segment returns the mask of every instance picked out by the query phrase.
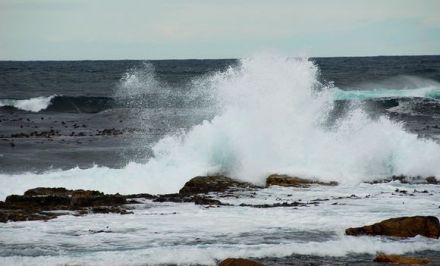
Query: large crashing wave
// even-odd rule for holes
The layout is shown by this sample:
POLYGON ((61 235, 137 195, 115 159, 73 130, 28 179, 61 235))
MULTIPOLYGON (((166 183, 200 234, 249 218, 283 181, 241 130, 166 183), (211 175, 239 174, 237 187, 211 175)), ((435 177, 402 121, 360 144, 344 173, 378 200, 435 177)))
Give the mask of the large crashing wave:
POLYGON ((18 176, 0 176, 0 184, 2 196, 10 192, 18 193, 27 188, 38 186, 63 186, 71 188, 98 189, 107 192, 134 193, 140 192, 167 193, 175 192, 192 176, 220 173, 255 183, 262 183, 267 175, 273 173, 282 173, 326 180, 334 180, 343 183, 352 183, 401 174, 415 176, 440 175, 440 146, 432 140, 420 139, 417 135, 406 132, 401 125, 384 117, 374 120, 359 108, 354 108, 346 115, 340 118, 331 126, 325 123, 334 103, 334 88, 327 88, 318 82, 318 69, 311 61, 277 56, 261 56, 242 60, 240 65, 193 82, 196 90, 205 90, 215 102, 212 108, 219 110, 217 116, 210 121, 205 121, 187 131, 165 137, 153 146, 154 156, 145 164, 130 163, 124 169, 113 169, 98 167, 83 170, 77 169, 47 173, 37 176, 31 173, 18 176))

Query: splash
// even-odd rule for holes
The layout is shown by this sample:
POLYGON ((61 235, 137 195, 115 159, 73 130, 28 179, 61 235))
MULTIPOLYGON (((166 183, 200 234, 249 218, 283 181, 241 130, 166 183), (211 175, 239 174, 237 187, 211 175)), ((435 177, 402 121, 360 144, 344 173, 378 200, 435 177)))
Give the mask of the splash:
POLYGON ((52 96, 45 97, 43 96, 27 99, 18 100, 14 99, 0 99, 0 107, 8 106, 13 107, 26 111, 34 112, 38 112, 45 109, 50 105, 52 100, 56 95, 52 95, 52 96))
POLYGON ((327 180, 336 180, 340 182, 356 182, 399 174, 428 176, 440 174, 440 146, 431 140, 418 139, 417 135, 406 132, 401 124, 392 121, 385 117, 374 120, 359 108, 352 109, 348 115, 339 119, 334 127, 330 128, 322 125, 333 106, 333 88, 327 88, 318 82, 318 68, 309 60, 270 56, 263 56, 242 60, 240 66, 210 77, 209 83, 222 109, 221 113, 211 121, 199 125, 184 134, 163 139, 155 147, 156 160, 167 161, 173 166, 198 164, 206 172, 222 172, 232 176, 256 183, 262 183, 269 173, 283 173, 327 180))
MULTIPOLYGON (((262 184, 267 174, 282 173, 324 180, 334 180, 343 183, 353 183, 400 174, 415 176, 440 175, 440 146, 432 140, 420 139, 417 135, 406 132, 401 124, 392 121, 386 117, 373 120, 361 108, 354 108, 345 116, 338 119, 334 125, 328 126, 325 122, 334 105, 334 89, 318 83, 319 70, 310 60, 275 56, 259 56, 242 60, 239 65, 192 82, 195 91, 202 91, 210 99, 217 114, 212 120, 207 120, 187 130, 165 137, 153 146, 154 157, 144 164, 131 163, 121 170, 98 167, 83 170, 77 169, 47 173, 37 176, 31 173, 18 176, 0 176, 0 186, 4 195, 11 191, 17 193, 27 188, 43 185, 96 189, 108 192, 135 193, 139 192, 158 193, 169 193, 178 191, 186 181, 193 176, 220 173, 251 182, 262 184)), ((137 86, 143 81, 128 77, 128 81, 137 86)), ((155 82, 147 79, 150 85, 155 82)))

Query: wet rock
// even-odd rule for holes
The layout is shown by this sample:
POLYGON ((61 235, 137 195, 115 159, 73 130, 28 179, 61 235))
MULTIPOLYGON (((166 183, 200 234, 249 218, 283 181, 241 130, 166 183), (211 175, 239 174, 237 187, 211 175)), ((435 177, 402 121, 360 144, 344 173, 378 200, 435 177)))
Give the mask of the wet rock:
POLYGON ((38 209, 43 209, 48 210, 57 209, 61 208, 65 206, 70 206, 70 200, 68 197, 52 195, 44 196, 29 196, 11 195, 6 198, 5 203, 6 207, 13 209, 25 209, 29 210, 38 209))
POLYGON ((219 263, 219 266, 262 266, 264 265, 260 263, 249 259, 235 258, 227 258, 219 263))
POLYGON ((4 210, 0 209, 0 222, 5 223, 9 221, 25 221, 42 220, 46 221, 50 219, 56 218, 59 214, 43 213, 35 212, 23 210, 7 210, 9 209, 4 210))
POLYGON ((411 217, 406 217, 394 218, 388 219, 378 223, 361 227, 353 228, 349 228, 344 232, 348 235, 352 235, 356 236, 361 235, 379 235, 401 237, 414 237, 420 235, 427 237, 434 238, 439 238, 440 234, 440 226, 438 218, 433 216, 415 216, 411 217))
POLYGON ((71 191, 66 189, 62 187, 55 188, 39 187, 37 188, 27 190, 24 194, 24 196, 50 196, 48 195, 55 196, 67 196, 71 195, 71 191))
POLYGON ((224 192, 228 190, 239 189, 243 189, 256 188, 256 186, 249 183, 238 181, 228 177, 221 175, 215 176, 201 176, 195 177, 188 181, 179 192, 179 194, 197 194, 213 192, 224 192))
POLYGON ((324 185, 333 186, 338 185, 338 183, 333 181, 329 182, 323 182, 307 179, 305 179, 297 177, 293 177, 286 175, 273 174, 266 178, 266 186, 268 187, 273 185, 290 187, 307 187, 314 184, 320 185, 324 185))
MULTIPOLYGON (((268 208, 287 207, 303 207, 308 206, 308 204, 295 201, 293 202, 288 202, 269 204, 247 204, 243 203, 238 206, 244 207, 263 208, 268 208)), ((311 204, 313 204, 312 202, 311 204)))
POLYGON ((437 177, 431 176, 429 177, 428 177, 424 180, 426 180, 428 184, 439 184, 440 182, 435 178, 437 177))
POLYGON ((379 254, 378 254, 374 260, 374 262, 385 263, 400 264, 419 265, 428 264, 432 262, 432 260, 424 258, 407 257, 396 255, 388 255, 381 253, 379 254))
POLYGON ((159 196, 149 194, 147 193, 140 193, 138 194, 133 194, 125 195, 123 196, 127 199, 145 198, 143 199, 155 199, 159 196))
POLYGON ((0 204, 0 222, 14 221, 35 220, 46 220, 55 218, 60 215, 67 214, 62 212, 51 213, 50 211, 58 210, 75 211, 79 214, 94 213, 113 213, 128 214, 127 210, 122 205, 127 203, 126 197, 116 194, 112 195, 103 193, 98 191, 86 190, 68 190, 64 188, 47 188, 41 187, 28 190, 22 195, 9 195, 4 202, 0 204))
POLYGON ((98 136, 113 136, 120 135, 124 134, 124 130, 120 130, 113 128, 109 129, 104 129, 100 131, 99 129, 96 134, 98 136))
POLYGON ((407 184, 416 184, 420 183, 435 184, 440 184, 440 182, 436 177, 432 176, 429 177, 413 176, 397 175, 399 176, 392 176, 388 178, 375 180, 374 181, 366 182, 367 183, 371 184, 386 183, 394 181, 399 181, 400 183, 407 184))
POLYGON ((52 129, 48 131, 39 131, 41 132, 35 131, 31 132, 30 134, 22 133, 11 134, 10 137, 11 138, 22 138, 37 137, 50 138, 56 136, 61 136, 59 132, 52 129))
POLYGON ((176 194, 166 194, 160 195, 155 199, 152 201, 157 202, 166 202, 185 203, 192 202, 196 204, 197 205, 226 205, 221 202, 221 201, 210 198, 205 196, 195 195, 190 195, 180 194, 174 193, 176 194))

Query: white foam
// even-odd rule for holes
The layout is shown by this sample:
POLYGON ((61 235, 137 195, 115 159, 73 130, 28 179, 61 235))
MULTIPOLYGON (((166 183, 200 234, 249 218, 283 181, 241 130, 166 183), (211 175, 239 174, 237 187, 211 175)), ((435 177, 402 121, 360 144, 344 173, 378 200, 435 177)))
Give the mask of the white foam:
POLYGON ((57 95, 53 95, 47 97, 43 96, 27 99, 18 100, 14 99, 0 99, 0 107, 7 106, 15 107, 16 108, 27 111, 34 112, 38 112, 47 108, 51 103, 51 100, 57 95))
POLYGON ((225 206, 218 208, 208 208, 190 203, 154 203, 149 201, 144 205, 137 205, 133 215, 103 214, 78 217, 64 216, 46 222, 36 221, 0 224, 1 265, 62 265, 66 264, 97 265, 192 264, 215 265, 216 261, 231 257, 282 257, 296 254, 326 256, 344 256, 356 254, 370 254, 372 260, 376 252, 399 254, 430 250, 439 253, 440 243, 437 239, 431 239, 420 236, 408 239, 394 239, 378 237, 353 237, 344 235, 344 230, 349 227, 366 225, 389 218, 412 215, 438 215, 438 203, 440 199, 440 186, 390 183, 386 184, 325 187, 316 185, 309 188, 286 188, 274 187, 257 191, 255 195, 219 199, 235 206, 225 206), (312 205, 296 208, 262 208, 239 207, 241 203, 253 204, 301 201, 306 204, 314 199, 329 199, 316 206, 312 205), (410 193, 414 190, 428 190, 430 193, 416 193, 412 195, 395 193, 395 189, 406 190, 410 193), (353 193, 361 199, 348 197, 353 193))

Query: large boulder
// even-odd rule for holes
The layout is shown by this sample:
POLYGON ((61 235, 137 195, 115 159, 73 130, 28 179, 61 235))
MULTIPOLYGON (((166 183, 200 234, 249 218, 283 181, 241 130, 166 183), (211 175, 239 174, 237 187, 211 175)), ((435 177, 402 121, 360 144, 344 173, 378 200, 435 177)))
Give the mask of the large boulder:
POLYGON ((313 184, 322 185, 334 186, 338 184, 338 183, 333 181, 331 182, 323 182, 307 179, 285 175, 275 174, 271 174, 273 175, 268 176, 266 180, 266 186, 268 187, 273 185, 291 187, 307 187, 313 184))
POLYGON ((219 266, 263 266, 263 264, 257 262, 249 259, 235 258, 227 258, 219 263, 219 266))
POLYGON ((205 194, 211 192, 224 192, 231 189, 238 189, 255 188, 256 186, 249 183, 243 182, 221 175, 217 175, 215 176, 198 176, 193 178, 187 182, 185 184, 179 192, 179 194, 199 194, 203 193, 205 194))
POLYGON ((411 265, 419 265, 428 264, 432 262, 432 260, 424 258, 407 257, 396 255, 388 255, 381 253, 379 254, 378 254, 374 260, 374 262, 383 263, 388 263, 404 265, 404 264, 411 265))
POLYGON ((433 216, 415 216, 411 217, 407 217, 393 218, 382 221, 374 224, 361 227, 353 228, 349 228, 344 232, 348 235, 352 235, 356 236, 361 235, 379 235, 399 237, 414 237, 420 235, 431 238, 439 238, 440 234, 440 226, 438 218, 433 216))

